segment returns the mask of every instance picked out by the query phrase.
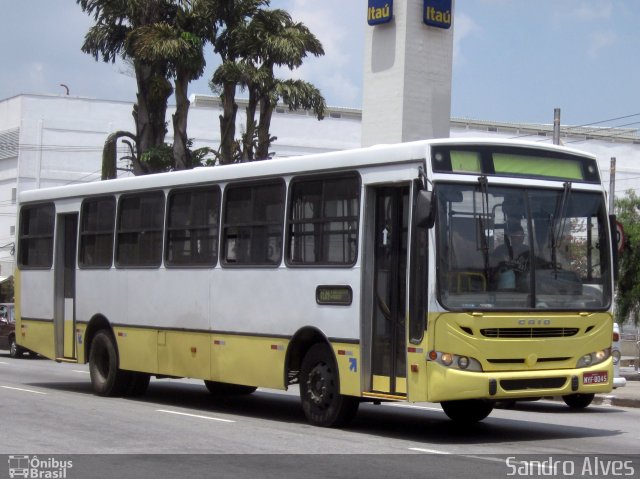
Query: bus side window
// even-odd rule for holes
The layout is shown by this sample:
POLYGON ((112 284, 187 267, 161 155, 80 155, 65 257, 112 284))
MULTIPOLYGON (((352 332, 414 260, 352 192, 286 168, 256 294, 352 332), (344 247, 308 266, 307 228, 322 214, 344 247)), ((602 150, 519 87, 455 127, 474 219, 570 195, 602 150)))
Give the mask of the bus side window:
POLYGON ((164 193, 159 191, 135 194, 123 195, 120 199, 119 203, 116 254, 116 264, 121 267, 147 267, 160 266, 162 258, 162 237, 164 218, 164 193))
POLYGON ((350 173, 344 175, 320 178, 316 176, 312 177, 295 178, 291 184, 291 200, 287 230, 287 260, 290 265, 324 265, 349 266, 355 263, 357 256, 360 191, 360 182, 358 174, 350 173))
POLYGON ((285 191, 284 182, 278 180, 265 183, 231 185, 226 188, 224 203, 222 262, 226 265, 238 265, 275 266, 280 264, 282 256, 282 224, 284 216, 284 203, 285 191))
POLYGON ((208 187, 210 188, 174 190, 169 193, 165 249, 165 263, 169 266, 214 266, 217 261, 217 251, 220 193, 218 187, 208 187))
POLYGON ((87 199, 83 201, 81 212, 80 235, 79 264, 81 268, 108 268, 112 266, 113 250, 113 244, 116 204, 114 196, 87 199))
POLYGON ((20 215, 19 250, 18 265, 23 268, 46 269, 52 268, 53 260, 53 244, 55 209, 53 203, 43 203, 45 204, 30 205, 22 207, 20 215))

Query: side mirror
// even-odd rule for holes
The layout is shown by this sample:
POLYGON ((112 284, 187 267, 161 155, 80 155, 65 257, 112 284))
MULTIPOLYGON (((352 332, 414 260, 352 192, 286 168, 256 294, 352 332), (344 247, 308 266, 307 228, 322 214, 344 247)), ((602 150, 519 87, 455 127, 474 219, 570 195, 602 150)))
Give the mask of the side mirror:
POLYGON ((435 202, 433 193, 432 191, 420 190, 417 194, 416 202, 415 223, 417 227, 423 227, 432 228, 435 222, 435 215, 433 206, 435 202))

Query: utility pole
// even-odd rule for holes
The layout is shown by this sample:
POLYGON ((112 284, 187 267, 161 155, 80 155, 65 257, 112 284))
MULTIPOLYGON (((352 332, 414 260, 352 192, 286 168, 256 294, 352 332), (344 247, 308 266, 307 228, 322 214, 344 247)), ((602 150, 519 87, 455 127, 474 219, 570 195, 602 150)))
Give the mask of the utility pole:
POLYGON ((615 203, 615 187, 616 165, 616 158, 611 156, 610 169, 609 195, 609 213, 614 215, 615 203))
POLYGON ((553 138, 553 144, 555 145, 559 145, 560 143, 560 108, 555 108, 554 111, 554 115, 553 138))

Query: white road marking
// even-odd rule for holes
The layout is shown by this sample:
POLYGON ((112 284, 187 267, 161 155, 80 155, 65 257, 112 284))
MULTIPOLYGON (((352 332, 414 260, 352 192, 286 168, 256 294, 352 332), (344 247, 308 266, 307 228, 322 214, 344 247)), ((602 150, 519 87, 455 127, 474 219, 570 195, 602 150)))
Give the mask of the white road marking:
POLYGON ((28 389, 24 389, 20 388, 5 386, 0 386, 1 387, 5 389, 14 390, 19 391, 32 393, 37 394, 46 395, 47 393, 36 391, 28 389))
POLYGON ((7 365, 10 363, 4 362, 0 362, 0 364, 7 365))
POLYGON ((446 455, 451 454, 450 452, 437 450, 433 449, 419 448, 409 448, 409 450, 433 454, 439 454, 446 455))
POLYGON ((405 408, 410 408, 424 410, 436 411, 443 412, 442 408, 430 407, 413 405, 409 404, 399 403, 388 403, 384 405, 405 408))
POLYGON ((191 414, 168 410, 158 409, 157 412, 161 412, 165 413, 178 415, 191 417, 222 422, 233 423, 237 421, 225 419, 206 416, 200 415, 191 414))
POLYGON ((79 370, 72 370, 72 372, 86 374, 90 374, 90 372, 89 371, 79 370))

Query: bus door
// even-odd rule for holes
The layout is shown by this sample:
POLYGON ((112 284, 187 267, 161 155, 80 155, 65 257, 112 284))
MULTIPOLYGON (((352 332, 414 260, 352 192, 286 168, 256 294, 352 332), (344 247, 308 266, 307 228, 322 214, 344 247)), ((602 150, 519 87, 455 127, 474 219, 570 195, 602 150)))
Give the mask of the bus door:
POLYGON ((372 392, 404 397, 407 393, 406 380, 406 326, 405 328, 407 252, 409 213, 409 185, 379 187, 375 189, 375 225, 373 247, 374 258, 373 263, 372 327, 371 360, 371 386, 372 392))
POLYGON ((55 299, 54 320, 55 354, 58 359, 73 359, 77 358, 75 347, 75 282, 77 247, 78 213, 70 214, 58 214, 56 224, 55 252, 54 295, 55 299))

